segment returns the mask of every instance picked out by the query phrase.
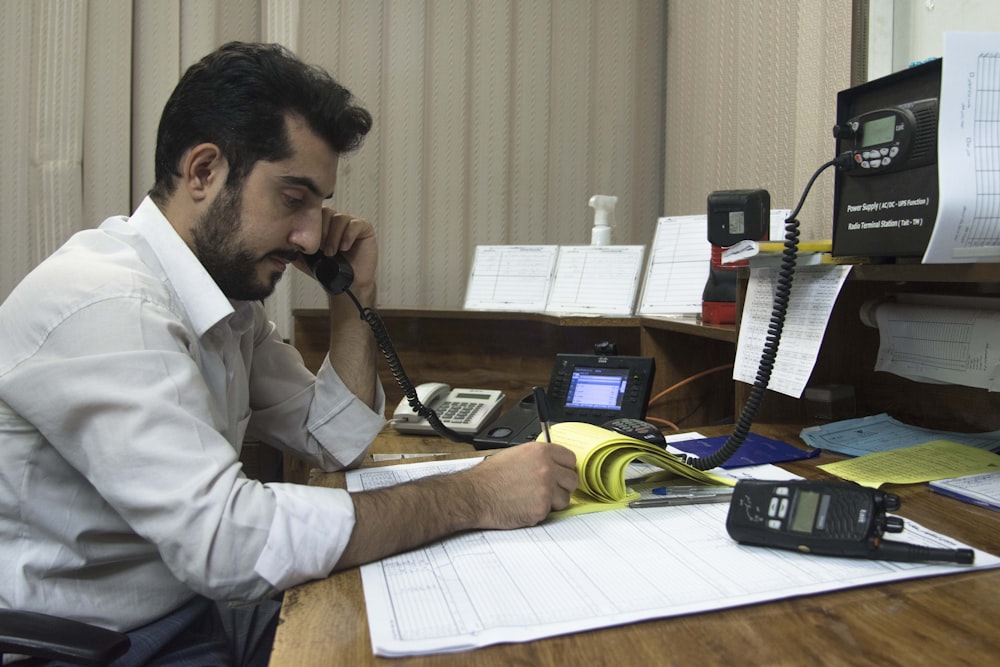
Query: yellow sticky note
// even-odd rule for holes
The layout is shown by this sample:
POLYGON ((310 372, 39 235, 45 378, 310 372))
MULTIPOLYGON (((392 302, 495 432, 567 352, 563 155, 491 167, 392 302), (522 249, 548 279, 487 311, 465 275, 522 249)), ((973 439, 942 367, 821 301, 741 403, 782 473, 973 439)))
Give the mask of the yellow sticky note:
POLYGON ((818 466, 822 469, 841 478, 854 481, 866 487, 877 488, 886 483, 917 483, 1000 470, 1000 455, 981 449, 945 440, 936 440, 920 445, 864 455, 856 458, 818 466))

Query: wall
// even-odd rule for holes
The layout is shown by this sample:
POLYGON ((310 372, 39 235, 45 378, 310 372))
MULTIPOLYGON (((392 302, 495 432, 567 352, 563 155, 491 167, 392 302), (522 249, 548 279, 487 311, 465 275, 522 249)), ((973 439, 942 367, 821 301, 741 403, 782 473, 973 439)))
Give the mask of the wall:
MULTIPOLYGON (((794 209, 812 173, 833 156, 835 147, 831 135, 836 109, 836 92, 850 86, 851 0, 822 1, 740 2, 680 0, 668 3, 665 213, 677 215, 704 212, 707 193, 723 189, 766 188, 771 194, 772 208, 794 209)), ((804 239, 831 239, 833 175, 829 170, 817 180, 798 218, 804 239)))
MULTIPOLYGON (((645 239, 662 207, 663 3, 655 0, 588 1, 568 0, 390 0, 249 0, 129 2, 125 0, 40 0, 30 3, 0 3, 3 86, 15 104, 3 111, 5 226, 0 297, 5 296, 21 276, 77 230, 97 225, 106 215, 129 213, 152 182, 152 151, 159 111, 182 70, 203 54, 228 39, 280 41, 336 74, 373 112, 377 124, 362 150, 344 161, 335 206, 370 217, 379 231, 381 248, 380 293, 384 305, 460 306, 472 251, 480 243, 587 243, 593 218, 586 202, 594 192, 620 196, 616 240, 645 239), (115 187, 114 196, 90 203, 94 184, 115 187), (84 140, 85 127, 96 133, 84 140)), ((298 275, 282 287, 289 303, 305 306, 325 303, 311 282, 298 275)), ((287 309, 275 317, 290 334, 287 309)))
POLYGON ((942 55, 942 36, 945 31, 959 31, 1000 32, 1000 4, 993 0, 893 0, 893 25, 892 36, 893 72, 907 67, 911 63, 942 55))
MULTIPOLYGON (((650 0, 601 0, 495 1, 437 0, 433 2, 335 3, 303 2, 300 54, 333 70, 375 113, 375 129, 360 152, 347 158, 334 205, 369 216, 378 229, 380 249, 380 300, 384 306, 461 307, 474 246, 481 244, 588 243, 593 214, 586 204, 593 193, 619 196, 617 242, 645 239, 661 208, 662 173, 663 3, 650 0)), ((311 282, 298 280, 294 299, 300 306, 324 303, 311 282)))
MULTIPOLYGON (((0 134, 5 156, 0 187, 5 204, 0 262, 0 299, 6 296, 23 274, 77 230, 94 226, 109 214, 128 213, 152 182, 153 141, 160 108, 184 68, 227 39, 279 41, 335 73, 374 113, 377 125, 362 150, 343 161, 335 205, 372 218, 380 237, 380 298, 383 306, 460 307, 474 246, 495 243, 588 243, 592 217, 586 201, 596 192, 620 197, 614 242, 649 244, 658 215, 702 212, 709 191, 734 187, 767 187, 776 207, 792 207, 813 170, 829 156, 834 94, 847 85, 851 0, 670 0, 219 0, 210 3, 191 0, 38 0, 0 3, 0 74, 5 95, 0 134)), ((321 292, 305 276, 293 275, 268 305, 280 328, 291 335, 290 308, 323 305, 321 292)), ((806 239, 828 236, 831 184, 819 181, 801 216, 806 239)))

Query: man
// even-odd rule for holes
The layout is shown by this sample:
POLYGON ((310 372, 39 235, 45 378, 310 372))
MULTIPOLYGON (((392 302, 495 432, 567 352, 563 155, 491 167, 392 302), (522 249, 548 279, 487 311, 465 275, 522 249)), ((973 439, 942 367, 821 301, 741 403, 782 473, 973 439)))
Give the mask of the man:
MULTIPOLYGON (((377 379, 373 335, 346 295, 330 297, 330 354, 314 377, 266 319, 261 303, 291 264, 305 270, 302 254, 342 252, 356 271, 352 291, 365 307, 376 303, 376 234, 370 222, 323 207, 334 192, 339 156, 357 148, 371 126, 371 116, 322 70, 306 66, 279 46, 232 43, 206 57, 186 71, 163 111, 157 139, 155 186, 130 218, 109 218, 98 229, 80 232, 26 277, 0 308, 0 569, 0 606, 64 616, 129 632, 134 644, 123 664, 221 664, 219 636, 240 634, 259 622, 231 619, 232 606, 208 602, 263 600, 291 586, 469 529, 506 529, 536 524, 552 510, 566 507, 577 480, 573 453, 557 445, 530 443, 498 453, 466 472, 366 493, 283 484, 262 484, 243 476, 238 459, 244 435, 274 445, 326 470, 358 465, 384 421, 384 395, 377 379)), ((271 603, 268 631, 240 649, 266 661, 275 622, 271 603)))

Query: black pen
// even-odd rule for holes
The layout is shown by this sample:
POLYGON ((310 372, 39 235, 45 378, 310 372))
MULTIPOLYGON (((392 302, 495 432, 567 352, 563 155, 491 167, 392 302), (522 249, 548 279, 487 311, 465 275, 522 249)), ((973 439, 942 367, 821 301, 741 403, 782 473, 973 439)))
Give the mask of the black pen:
POLYGON ((543 432, 545 437, 545 441, 551 443, 551 439, 549 429, 549 412, 546 395, 544 389, 539 386, 534 386, 533 390, 537 415, 543 432))

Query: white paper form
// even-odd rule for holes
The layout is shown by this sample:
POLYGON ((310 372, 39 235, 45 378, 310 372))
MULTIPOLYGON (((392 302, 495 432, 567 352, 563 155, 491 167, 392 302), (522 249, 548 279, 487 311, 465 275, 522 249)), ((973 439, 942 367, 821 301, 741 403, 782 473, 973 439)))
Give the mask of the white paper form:
POLYGON ((485 246, 477 246, 468 284, 464 308, 471 310, 489 310, 541 312, 545 309, 552 280, 558 249, 556 245, 516 246, 485 246))
POLYGON ((1000 33, 945 32, 943 41, 942 82, 939 100, 938 145, 939 202, 937 218, 923 259, 923 263, 1000 262, 1000 33))
POLYGON ((707 215, 702 215, 660 217, 658 221, 640 300, 639 313, 643 315, 695 315, 702 313, 702 296, 709 274, 711 246, 707 239, 707 215))
MULTIPOLYGON (((725 531, 726 504, 702 505, 609 511, 549 520, 538 526, 518 530, 470 532, 360 568, 373 651, 378 656, 400 656, 460 651, 505 642, 520 642, 656 618, 683 615, 896 580, 962 572, 1000 566, 999 558, 976 550, 974 566, 888 562, 822 557, 736 544, 725 531)), ((476 464, 476 459, 453 462, 420 463, 347 472, 349 490, 370 488, 476 464)), ((899 541, 948 548, 965 546, 907 520, 904 532, 893 537, 899 541)))
POLYGON ((644 255, 644 246, 639 245, 623 246, 560 246, 546 312, 567 315, 585 315, 630 316, 633 312, 644 255))
MULTIPOLYGON (((830 314, 851 267, 847 265, 798 267, 794 272, 787 312, 777 355, 768 386, 772 390, 797 398, 801 396, 813 370, 826 329, 830 314)), ((775 287, 779 272, 777 268, 763 267, 752 269, 743 308, 733 379, 750 384, 754 384, 772 312, 775 287)))
POLYGON ((900 301, 875 304, 868 312, 866 318, 875 320, 880 336, 880 345, 875 368, 921 382, 954 384, 995 391, 1000 390, 1000 351, 996 348, 1000 337, 1000 300, 993 299, 949 297, 950 302, 928 297, 899 295, 900 301))

